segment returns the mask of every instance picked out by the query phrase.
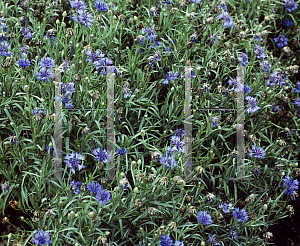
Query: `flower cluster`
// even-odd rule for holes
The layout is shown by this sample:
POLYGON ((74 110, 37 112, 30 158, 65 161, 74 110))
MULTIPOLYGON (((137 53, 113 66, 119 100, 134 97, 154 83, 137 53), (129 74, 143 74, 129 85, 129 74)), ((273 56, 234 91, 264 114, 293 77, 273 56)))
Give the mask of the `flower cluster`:
POLYGON ((286 175, 283 180, 283 188, 286 189, 285 193, 290 196, 292 200, 295 200, 298 195, 296 190, 298 190, 298 187, 299 183, 297 179, 293 180, 287 175, 286 175))
POLYGON ((108 191, 102 188, 102 187, 99 183, 95 182, 92 182, 87 184, 87 189, 92 193, 90 194, 95 195, 95 198, 98 203, 102 205, 104 205, 109 202, 111 201, 111 193, 108 191))

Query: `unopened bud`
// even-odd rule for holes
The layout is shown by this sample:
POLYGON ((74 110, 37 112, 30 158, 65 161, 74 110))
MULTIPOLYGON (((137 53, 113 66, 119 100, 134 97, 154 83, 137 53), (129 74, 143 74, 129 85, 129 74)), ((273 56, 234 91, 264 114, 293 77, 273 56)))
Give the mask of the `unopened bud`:
POLYGON ((145 135, 145 130, 142 129, 141 132, 141 136, 144 137, 145 135))
POLYGON ((66 27, 66 23, 64 22, 62 22, 61 25, 62 27, 66 27))
POLYGON ((62 15, 64 17, 68 16, 67 15, 67 12, 65 10, 62 15))
POLYGON ((137 163, 139 166, 142 162, 140 158, 137 162, 137 163))
POLYGON ((138 192, 138 187, 135 187, 133 191, 134 193, 138 193, 139 191, 138 192))
POLYGON ((58 18, 56 21, 56 24, 59 24, 60 22, 58 18))

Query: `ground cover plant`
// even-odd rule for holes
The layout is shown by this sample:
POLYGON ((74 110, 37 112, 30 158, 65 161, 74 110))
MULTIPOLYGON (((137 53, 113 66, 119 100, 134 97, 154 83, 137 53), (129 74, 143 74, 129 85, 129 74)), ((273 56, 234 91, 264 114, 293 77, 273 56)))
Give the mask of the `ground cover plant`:
POLYGON ((20 1, 2 0, 0 5, 0 173, 1 245, 160 245, 164 246, 201 245, 263 245, 274 244, 270 227, 279 221, 296 213, 289 201, 298 201, 300 103, 299 54, 299 1, 252 0, 232 1, 183 0, 161 1, 142 0, 138 1, 87 1, 74 0, 20 1), (114 80, 115 180, 106 180, 108 155, 107 150, 107 77, 109 72, 105 66, 113 66, 114 80), (191 73, 192 95, 192 163, 193 179, 184 180, 185 128, 185 84, 186 66, 193 66, 191 73), (61 76, 62 108, 62 180, 53 179, 55 160, 55 75, 58 70, 61 76), (245 140, 245 179, 236 179, 237 153, 236 135, 242 129, 245 140), (242 91, 245 97, 244 128, 237 123, 237 93, 242 91), (237 73, 238 65, 245 69, 243 89, 237 73), (13 216, 17 217, 17 224, 13 224, 13 216))

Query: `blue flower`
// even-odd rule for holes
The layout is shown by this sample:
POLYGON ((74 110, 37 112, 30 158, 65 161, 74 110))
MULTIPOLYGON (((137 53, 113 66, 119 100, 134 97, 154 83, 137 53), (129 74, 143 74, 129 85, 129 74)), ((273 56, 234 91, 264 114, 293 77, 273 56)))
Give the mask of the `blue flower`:
POLYGON ((61 89, 62 87, 62 92, 64 93, 68 92, 72 93, 75 92, 75 88, 74 87, 75 83, 74 82, 70 82, 68 83, 63 83, 61 89))
POLYGON ((154 40, 157 36, 158 35, 154 34, 154 27, 150 27, 146 28, 142 30, 141 31, 142 34, 147 33, 146 38, 147 39, 151 40, 149 41, 154 41, 154 40))
POLYGON ((261 172, 261 166, 257 166, 253 168, 253 172, 257 175, 259 175, 261 172))
POLYGON ((138 43, 139 44, 144 44, 145 37, 143 35, 139 35, 136 39, 136 40, 138 43))
POLYGON ((127 151, 125 149, 121 148, 122 149, 117 149, 117 153, 121 156, 125 155, 127 151))
POLYGON ((257 58, 259 59, 263 59, 267 57, 263 52, 265 48, 258 44, 255 45, 255 50, 253 51, 257 54, 257 58))
POLYGON ((244 90, 245 94, 247 94, 251 92, 251 89, 249 85, 244 85, 244 90))
POLYGON ((160 156, 159 158, 160 164, 166 166, 166 168, 171 169, 173 167, 177 167, 178 165, 176 160, 175 159, 175 158, 177 155, 176 151, 175 154, 171 154, 173 153, 171 152, 175 150, 169 146, 167 148, 166 154, 164 156, 160 156))
POLYGON ((11 46, 7 41, 3 41, 1 42, 0 43, 0 55, 3 56, 11 56, 12 52, 9 52, 10 48, 11 50, 11 46))
POLYGON ((268 72, 270 71, 271 67, 271 66, 268 62, 268 61, 263 60, 260 64, 261 67, 260 67, 263 71, 268 72))
POLYGON ((110 192, 104 189, 99 189, 101 188, 97 189, 97 194, 95 196, 96 201, 101 205, 104 205, 112 200, 110 192))
POLYGON ((107 163, 107 151, 106 149, 102 150, 99 149, 101 148, 98 148, 94 149, 92 153, 96 156, 93 158, 97 161, 104 162, 102 163, 107 163))
POLYGON ((212 120, 211 127, 213 128, 215 128, 221 125, 218 124, 219 121, 219 118, 217 116, 213 116, 211 119, 212 120))
POLYGON ((256 103, 256 98, 249 96, 248 96, 244 99, 248 100, 248 109, 245 111, 248 113, 258 112, 256 111, 259 109, 261 108, 257 106, 256 103))
POLYGON ((218 208, 222 208, 223 212, 226 213, 230 213, 230 209, 234 206, 230 203, 228 204, 226 203, 224 203, 218 206, 220 207, 218 208))
POLYGON ((298 4, 296 4, 294 0, 287 0, 285 4, 284 3, 284 8, 286 8, 288 12, 291 12, 296 10, 298 6, 298 4))
POLYGON ((18 64, 24 69, 28 66, 32 65, 31 64, 29 59, 27 58, 22 58, 18 60, 18 64))
POLYGON ((9 186, 6 182, 5 183, 1 185, 2 190, 5 194, 6 193, 8 192, 10 187, 9 186))
POLYGON ((246 222, 248 219, 248 212, 247 214, 246 209, 241 209, 243 210, 239 211, 240 210, 239 208, 235 208, 234 212, 233 210, 233 215, 237 220, 239 222, 246 222))
POLYGON ((34 108, 34 110, 32 110, 32 112, 33 116, 37 114, 39 114, 43 119, 45 115, 45 110, 44 109, 40 109, 34 108))
POLYGON ((73 16, 72 14, 71 18, 75 21, 82 24, 82 25, 86 26, 90 26, 92 25, 94 21, 91 13, 87 11, 85 13, 82 9, 77 11, 77 16, 73 16))
POLYGON ((42 67, 40 71, 41 72, 37 72, 36 70, 35 74, 38 79, 42 81, 49 81, 49 78, 54 78, 54 74, 53 71, 49 70, 51 69, 47 69, 44 67, 42 67))
POLYGON ((32 38, 33 36, 33 35, 28 27, 22 27, 21 29, 22 33, 25 38, 32 38))
POLYGON ((294 91, 295 93, 299 93, 300 91, 300 83, 298 80, 295 86, 294 91))
POLYGON ((99 183, 95 182, 92 182, 87 184, 87 189, 92 193, 96 194, 98 191, 99 190, 103 189, 102 188, 102 187, 99 183))
POLYGON ((72 180, 74 181, 70 181, 71 190, 74 191, 71 193, 75 194, 79 194, 80 192, 80 190, 82 183, 78 181, 72 180))
POLYGON ((163 246, 172 246, 173 242, 171 238, 169 238, 171 237, 167 235, 163 235, 160 239, 160 245, 163 246))
POLYGON ((248 57, 246 53, 242 53, 241 57, 238 58, 239 61, 241 61, 241 65, 244 66, 244 65, 248 65, 249 61, 248 63, 248 57))
POLYGON ((216 246, 221 244, 217 241, 217 235, 215 234, 209 236, 209 241, 211 245, 212 246, 216 246))
POLYGON ((70 93, 67 92, 67 93, 63 95, 62 102, 63 105, 65 105, 65 107, 69 109, 74 107, 73 103, 72 105, 72 100, 70 96, 70 93))
POLYGON ((181 129, 177 129, 174 131, 174 135, 179 137, 182 138, 184 136, 185 132, 186 131, 181 129))
POLYGON ((228 237, 232 237, 234 239, 238 239, 237 229, 235 226, 229 233, 227 236, 228 237))
POLYGON ((14 133, 12 136, 9 136, 10 142, 14 144, 18 143, 17 135, 16 137, 14 133))
POLYGON ((289 27, 293 25, 293 23, 292 19, 288 17, 289 18, 282 18, 282 25, 286 27, 289 27))
POLYGON ((43 57, 45 58, 41 58, 39 65, 39 66, 49 68, 51 68, 55 66, 55 60, 50 57, 43 57))
POLYGON ((124 97, 125 99, 132 96, 131 95, 132 92, 128 85, 127 83, 127 85, 123 87, 122 91, 124 95, 124 97))
POLYGON ((208 212, 204 211, 201 211, 201 209, 198 213, 198 216, 197 217, 199 224, 200 222, 206 225, 209 225, 213 223, 211 216, 208 212))
POLYGON ((275 112, 279 109, 279 106, 277 104, 273 109, 274 113, 275 112))
POLYGON ((206 203, 210 201, 213 202, 216 200, 216 196, 214 194, 210 193, 209 192, 206 196, 206 203))
POLYGON ((174 246, 185 246, 183 242, 181 241, 176 241, 174 244, 174 246))
POLYGON ((275 43, 277 46, 277 47, 281 48, 288 45, 289 38, 288 40, 285 36, 286 35, 282 35, 278 38, 274 38, 275 43))
POLYGON ((171 138, 171 143, 175 145, 172 149, 173 151, 177 151, 183 153, 185 152, 183 145, 184 147, 184 141, 181 141, 180 138, 181 137, 173 136, 171 138))
POLYGON ((220 9, 227 10, 226 2, 223 0, 221 0, 221 2, 218 7, 220 9))
POLYGON ((94 5, 94 6, 99 12, 103 12, 108 10, 108 4, 107 4, 101 0, 98 0, 94 5))
POLYGON ((72 168, 72 173, 75 174, 75 167, 77 167, 79 171, 84 168, 85 168, 85 166, 80 164, 84 159, 83 155, 82 155, 78 153, 70 153, 72 154, 67 154, 65 158, 66 160, 64 161, 68 166, 72 168))
POLYGON ((299 98, 295 100, 294 102, 299 108, 300 106, 300 98, 299 98))
POLYGON ((138 53, 142 53, 143 51, 144 50, 140 49, 139 48, 138 53))
POLYGON ((196 3, 200 3, 202 1, 200 0, 189 0, 192 2, 196 3))
POLYGON ((287 188, 291 190, 298 190, 298 187, 299 183, 297 179, 293 180, 287 175, 286 175, 283 180, 283 187, 284 189, 287 188))
POLYGON ((51 240, 50 238, 50 234, 48 232, 41 230, 36 233, 35 232, 35 236, 32 241, 33 243, 38 245, 39 246, 50 245, 51 240))
POLYGON ((220 14, 222 15, 217 16, 219 20, 220 19, 223 19, 224 21, 223 27, 229 28, 230 27, 234 25, 234 24, 233 20, 235 19, 230 17, 228 12, 226 11, 224 11, 220 14))
MULTIPOLYGON (((51 146, 50 151, 50 156, 53 156, 54 148, 55 147, 51 146)), ((49 149, 49 145, 48 145, 45 147, 47 152, 49 149)))
POLYGON ((77 0, 73 0, 75 1, 70 1, 71 7, 77 9, 82 10, 86 8, 86 7, 83 1, 77 0))
POLYGON ((251 157, 259 158, 260 159, 264 158, 266 154, 264 149, 261 147, 257 147, 256 149, 255 145, 252 145, 252 150, 249 150, 248 156, 249 155, 251 157))
POLYGON ((217 35, 214 33, 210 36, 210 40, 211 44, 216 42, 218 39, 217 35))
POLYGON ((179 73, 177 70, 174 74, 172 71, 169 71, 167 74, 166 79, 161 83, 166 84, 168 84, 170 80, 171 81, 174 81, 176 78, 177 80, 177 78, 179 74, 179 73))
POLYGON ((128 188, 129 183, 127 179, 126 178, 122 178, 119 182, 119 185, 122 190, 123 192, 123 190, 128 188))

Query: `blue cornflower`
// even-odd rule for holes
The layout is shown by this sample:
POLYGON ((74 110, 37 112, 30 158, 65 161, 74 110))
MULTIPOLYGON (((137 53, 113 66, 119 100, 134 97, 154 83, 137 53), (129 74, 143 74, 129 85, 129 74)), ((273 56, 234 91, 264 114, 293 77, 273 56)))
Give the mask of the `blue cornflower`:
POLYGON ((230 17, 228 12, 227 11, 223 11, 218 17, 217 15, 218 19, 223 19, 224 21, 223 27, 229 28, 230 27, 234 25, 234 24, 233 20, 235 19, 230 17))
POLYGON ((31 64, 29 59, 27 58, 22 58, 18 60, 18 64, 24 69, 28 66, 32 65, 31 64))
POLYGON ((277 104, 273 109, 274 113, 275 112, 279 109, 279 106, 277 104))
POLYGON ((51 68, 55 66, 55 60, 50 57, 43 57, 45 58, 41 58, 39 65, 39 66, 49 68, 51 68))
POLYGON ((174 81, 176 78, 177 80, 177 78, 179 74, 179 73, 177 70, 174 74, 172 71, 169 71, 167 74, 166 79, 161 83, 166 84, 168 84, 170 80, 171 81, 174 81))
POLYGON ((19 48, 21 57, 23 53, 28 54, 28 50, 27 52, 28 46, 23 46, 19 48))
POLYGON ((223 204, 219 205, 219 208, 222 208, 223 212, 226 213, 230 213, 230 209, 234 206, 230 203, 228 204, 224 202, 223 204))
POLYGON ((125 155, 127 151, 128 150, 126 150, 122 148, 121 149, 117 149, 117 153, 121 156, 125 155))
POLYGON ((103 189, 102 188, 102 187, 99 183, 95 182, 90 182, 92 183, 88 183, 86 187, 87 187, 87 188, 92 194, 96 194, 98 191, 99 190, 103 189))
POLYGON ((294 102, 299 108, 300 106, 300 98, 299 98, 295 100, 294 102))
POLYGON ((175 158, 177 155, 176 151, 175 154, 172 154, 172 148, 168 146, 167 149, 166 154, 164 156, 160 156, 159 158, 160 164, 165 166, 166 168, 171 169, 173 167, 177 167, 178 165, 176 160, 175 159, 175 158))
POLYGON ((263 60, 260 64, 261 67, 260 67, 263 71, 268 72, 270 71, 271 67, 271 65, 267 62, 269 61, 263 60))
POLYGON ((18 143, 17 135, 16 137, 14 133, 12 136, 9 136, 10 142, 14 144, 18 143))
POLYGON ((261 166, 257 166, 253 168, 253 172, 258 176, 261 172, 262 171, 261 166))
POLYGON ((98 0, 94 5, 94 6, 99 12, 103 12, 108 10, 108 4, 107 4, 101 0, 98 0))
POLYGON ((248 219, 248 212, 247 214, 246 209, 241 209, 241 211, 238 210, 240 210, 239 208, 235 208, 235 210, 233 212, 233 216, 236 218, 238 222, 246 222, 248 219))
POLYGON ((268 86, 269 84, 272 88, 277 81, 277 85, 282 85, 286 84, 285 82, 287 79, 286 75, 283 73, 279 73, 278 71, 274 71, 270 76, 270 78, 267 82, 266 85, 268 86))
POLYGON ((10 187, 9 186, 6 182, 3 184, 1 184, 2 191, 5 193, 7 193, 8 192, 10 187))
POLYGON ((211 245, 212 246, 216 246, 221 244, 217 241, 217 235, 215 234, 211 235, 209 235, 209 241, 211 245))
POLYGON ((209 192, 206 196, 206 203, 210 201, 213 202, 216 200, 216 196, 214 194, 210 193, 209 192))
POLYGON ((156 51, 155 52, 154 57, 156 60, 157 61, 161 61, 161 57, 159 56, 161 56, 161 52, 158 50, 156 51))
POLYGON ((211 126, 212 128, 216 128, 216 127, 220 126, 218 122, 219 122, 219 118, 217 116, 213 116, 211 119, 212 121, 211 126))
POLYGON ((174 246, 185 246, 183 242, 181 241, 176 241, 174 244, 174 246))
POLYGON ((229 233, 227 236, 228 237, 232 237, 234 239, 238 239, 237 229, 235 226, 229 233))
POLYGON ((227 10, 226 2, 223 0, 221 0, 221 2, 218 7, 220 9, 227 10))
POLYGON ((206 83, 204 83, 202 88, 204 93, 211 91, 209 89, 210 85, 206 83))
POLYGON ((69 109, 74 107, 74 105, 72 103, 71 94, 70 92, 66 92, 63 96, 62 101, 63 105, 65 105, 65 107, 69 109))
POLYGON ((264 149, 261 147, 256 147, 253 145, 251 146, 252 150, 249 150, 248 156, 249 155, 251 157, 260 158, 258 159, 264 158, 266 154, 264 149))
POLYGON ((238 59, 238 61, 241 61, 241 65, 243 66, 248 65, 249 61, 248 63, 248 57, 246 53, 242 53, 242 54, 238 59))
POLYGON ((70 183, 71 189, 73 194, 79 194, 80 192, 80 190, 82 183, 78 181, 72 180, 74 181, 70 181, 70 183))
POLYGON ((263 38, 262 38, 260 33, 257 33, 254 37, 254 41, 263 41, 263 38))
POLYGON ((32 111, 33 116, 37 114, 39 114, 43 119, 45 116, 45 110, 44 109, 40 109, 34 108, 32 111))
POLYGON ((172 246, 173 244, 173 242, 170 236, 166 235, 163 235, 160 239, 160 245, 163 246, 172 246))
POLYGON ((45 38, 48 39, 48 43, 50 43, 51 42, 50 39, 52 39, 52 43, 53 45, 55 42, 55 46, 57 46, 57 42, 55 37, 54 36, 50 36, 50 37, 47 35, 45 35, 45 38))
POLYGON ((21 29, 22 33, 25 38, 32 38, 33 36, 33 35, 28 27, 22 27, 21 29))
POLYGON ((54 78, 54 74, 53 71, 49 70, 51 69, 47 69, 44 67, 42 67, 40 71, 41 72, 37 72, 36 70, 35 74, 38 79, 42 81, 49 81, 49 78, 54 78))
POLYGON ((244 99, 248 100, 248 109, 245 111, 248 113, 258 112, 256 111, 259 109, 261 108, 256 105, 257 101, 256 103, 256 98, 249 96, 248 96, 244 99))
POLYGON ((77 167, 79 171, 84 168, 86 167, 82 164, 78 164, 85 159, 84 158, 83 155, 82 155, 78 153, 72 153, 68 155, 64 158, 68 160, 63 161, 68 165, 68 167, 72 167, 72 173, 75 174, 75 167, 77 167))
POLYGON ((251 89, 249 85, 244 85, 244 90, 245 94, 249 94, 251 91, 251 89))
POLYGON ((92 15, 89 11, 84 12, 84 10, 78 10, 77 12, 77 16, 73 16, 72 14, 71 18, 78 23, 80 23, 85 26, 90 26, 92 25, 94 21, 92 15))
POLYGON ((216 42, 218 39, 217 35, 214 33, 210 36, 210 40, 211 44, 213 43, 217 43, 216 42))
POLYGON ((289 27, 293 25, 293 23, 292 19, 288 17, 289 18, 282 18, 282 25, 286 27, 289 27))
POLYGON ((185 152, 184 147, 183 147, 185 142, 180 140, 180 137, 176 136, 172 136, 171 139, 171 143, 175 145, 172 149, 172 151, 177 151, 183 153, 185 152))
POLYGON ((89 49, 84 53, 90 57, 89 59, 86 59, 86 61, 93 62, 97 61, 105 57, 105 55, 102 51, 98 50, 96 50, 93 54, 92 50, 89 49))
POLYGON ((94 62, 94 64, 97 71, 100 68, 102 68, 101 73, 102 75, 106 75, 105 67, 99 67, 102 66, 107 66, 113 64, 113 63, 112 59, 105 57, 103 58, 102 58, 94 62))
POLYGON ((295 93, 299 93, 300 91, 300 83, 298 80, 295 86, 294 91, 295 93))
POLYGON ((151 40, 149 41, 154 41, 154 40, 157 36, 158 35, 154 34, 154 27, 150 27, 146 28, 142 30, 141 31, 142 34, 147 33, 146 38, 147 39, 151 40))
POLYGON ((85 3, 84 5, 84 1, 76 0, 72 1, 70 1, 71 7, 77 9, 82 10, 86 8, 85 3))
POLYGON ((74 82, 71 82, 67 83, 63 83, 61 87, 63 93, 70 92, 68 93, 72 93, 75 92, 75 88, 74 87, 75 83, 74 82))
POLYGON ((287 0, 285 4, 284 3, 284 8, 286 8, 288 12, 291 12, 296 10, 298 6, 299 5, 295 3, 295 0, 287 0))
POLYGON ((136 40, 138 43, 139 44, 144 44, 145 37, 143 35, 139 35, 136 39, 136 40))
POLYGON ((9 52, 10 48, 11 50, 11 46, 7 41, 3 41, 1 42, 0 43, 0 55, 3 56, 11 56, 12 52, 9 52))
POLYGON ((278 38, 274 38, 275 43, 277 46, 277 47, 281 48, 288 45, 289 38, 288 40, 285 36, 286 35, 282 35, 278 38))
POLYGON ((165 3, 166 3, 167 7, 173 4, 172 3, 172 2, 167 0, 165 3))
POLYGON ((195 42, 198 43, 199 42, 198 39, 198 35, 195 33, 194 33, 190 36, 190 40, 195 42))
POLYGON ((107 163, 107 151, 105 148, 104 150, 100 150, 99 146, 98 148, 94 149, 92 153, 96 156, 93 158, 97 161, 104 162, 102 163, 107 163))
POLYGON ((201 210, 198 212, 198 216, 197 217, 199 224, 200 222, 206 225, 209 225, 213 223, 212 218, 211 220, 211 216, 208 212, 204 211, 201 211, 201 210))
POLYGON ((123 192, 123 190, 128 188, 129 183, 127 179, 126 178, 122 178, 119 182, 119 185, 122 190, 123 192))
POLYGON ((104 189, 99 189, 98 188, 97 193, 95 197, 96 200, 99 204, 104 205, 110 201, 112 200, 110 192, 104 189))
POLYGON ((127 85, 123 87, 122 91, 124 95, 124 97, 125 99, 129 97, 131 97, 131 92, 132 94, 131 88, 130 90, 128 83, 127 85))
POLYGON ((254 52, 257 54, 257 58, 259 59, 263 59, 267 57, 263 52, 265 48, 258 44, 257 45, 256 43, 254 52))
MULTIPOLYGON (((50 156, 53 156, 54 148, 55 147, 51 146, 50 151, 50 156)), ((47 145, 46 148, 45 146, 47 153, 49 149, 49 145, 47 145)))
POLYGON ((184 136, 185 132, 186 131, 181 129, 177 129, 174 131, 174 135, 179 137, 182 138, 184 136))
POLYGON ((192 2, 196 3, 200 3, 202 1, 200 0, 189 0, 192 2))
POLYGON ((148 49, 150 49, 154 48, 155 49, 157 47, 161 47, 162 45, 162 43, 157 40, 153 40, 152 42, 153 43, 149 45, 148 49))
POLYGON ((283 188, 286 189, 286 188, 288 189, 284 192, 288 195, 290 195, 291 199, 294 200, 296 199, 294 198, 298 196, 296 189, 297 191, 298 189, 298 187, 299 183, 297 179, 293 180, 292 180, 287 174, 283 180, 283 188))
POLYGON ((32 241, 33 243, 38 245, 39 246, 50 245, 51 240, 50 238, 50 234, 46 231, 41 230, 36 233, 35 232, 35 236, 32 241))
POLYGON ((151 7, 149 11, 151 15, 155 16, 156 17, 158 15, 156 7, 154 6, 155 7, 151 7))

